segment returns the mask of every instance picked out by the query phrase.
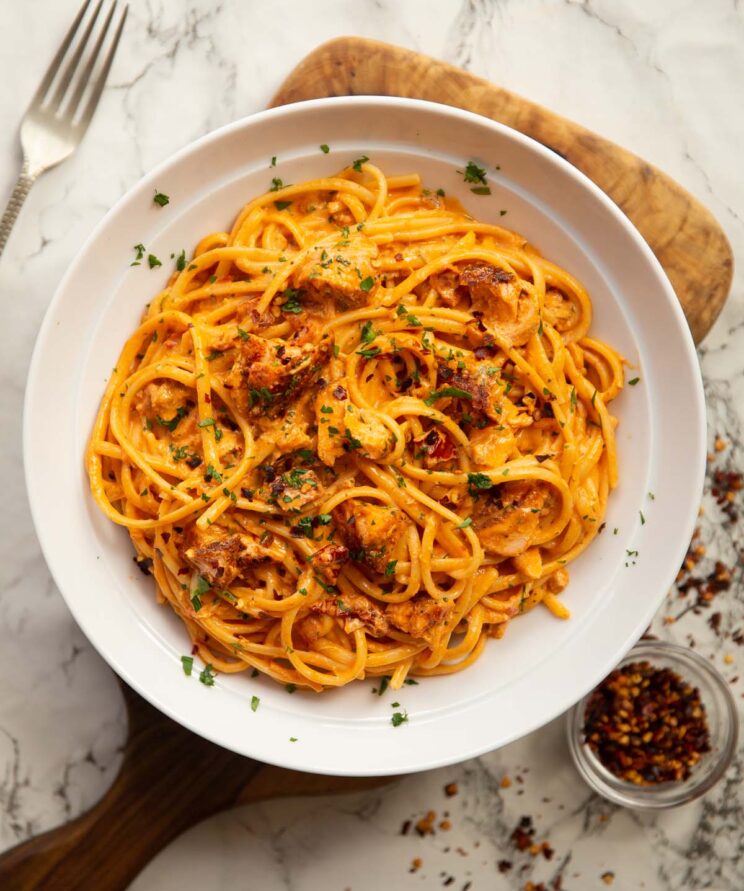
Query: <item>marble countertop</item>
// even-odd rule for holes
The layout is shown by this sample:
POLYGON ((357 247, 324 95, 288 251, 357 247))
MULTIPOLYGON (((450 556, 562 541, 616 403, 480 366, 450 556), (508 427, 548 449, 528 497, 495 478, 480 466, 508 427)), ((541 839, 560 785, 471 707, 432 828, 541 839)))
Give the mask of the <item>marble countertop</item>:
MULTIPOLYGON (((26 373, 36 333, 55 286, 79 247, 108 208, 152 166, 203 133, 265 106, 289 69, 318 43, 340 34, 360 34, 407 46, 453 62, 584 124, 663 167, 709 207, 727 231, 738 259, 744 255, 744 181, 741 176, 741 148, 744 143, 744 5, 738 0, 441 0, 338 0, 251 2, 247 0, 131 0, 125 36, 94 122, 77 154, 36 183, 0 264, 0 295, 6 320, 2 330, 0 468, 5 509, 0 516, 0 850, 82 813, 104 792, 116 773, 126 724, 116 680, 73 622, 43 563, 26 503, 21 460, 21 412, 26 373)), ((368 891, 383 888, 522 889, 529 885, 569 889, 744 889, 744 799, 741 758, 703 800, 658 817, 639 817, 592 796, 572 768, 559 721, 495 753, 457 766, 398 780, 386 789, 337 798, 287 799, 220 815, 188 832, 157 857, 131 887, 139 891, 192 887, 368 891), (523 815, 532 816, 538 841, 548 841, 553 858, 516 852, 508 837, 523 815), (437 813, 434 834, 400 833, 431 809, 437 813), (453 781, 460 791, 448 798, 443 787, 453 781)), ((744 625, 741 580, 744 530, 707 494, 698 540, 707 550, 692 574, 714 574, 716 559, 732 568, 732 585, 706 601, 694 591, 672 591, 653 624, 655 635, 693 645, 721 669, 744 706, 744 651, 731 639, 744 625)), ((75 10, 77 0, 0 1, 5 33, 0 77, 0 196, 10 193, 20 162, 16 125, 75 10)), ((730 302, 700 351, 709 407, 710 473, 744 466, 744 282, 738 273, 730 302)))

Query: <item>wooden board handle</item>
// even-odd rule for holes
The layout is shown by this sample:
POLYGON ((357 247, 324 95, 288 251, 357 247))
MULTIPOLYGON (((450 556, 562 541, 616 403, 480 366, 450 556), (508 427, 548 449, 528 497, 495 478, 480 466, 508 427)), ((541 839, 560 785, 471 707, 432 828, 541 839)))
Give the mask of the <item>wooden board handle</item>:
POLYGON ((155 854, 183 831, 214 813, 234 805, 247 782, 262 769, 263 765, 224 750, 182 728, 156 710, 122 684, 125 690, 129 719, 129 735, 121 769, 113 785, 99 803, 78 819, 11 849, 0 857, 0 888, 7 891, 94 889, 98 891, 124 891, 155 854))
POLYGON ((700 341, 712 326, 728 295, 733 271, 733 255, 727 238, 711 213, 669 176, 632 153, 577 124, 523 98, 453 66, 406 49, 361 37, 340 37, 323 44, 301 61, 273 98, 273 106, 326 96, 381 95, 424 99, 469 110, 505 124, 546 145, 587 175, 620 207, 639 230, 663 266, 677 294, 696 342, 700 341))

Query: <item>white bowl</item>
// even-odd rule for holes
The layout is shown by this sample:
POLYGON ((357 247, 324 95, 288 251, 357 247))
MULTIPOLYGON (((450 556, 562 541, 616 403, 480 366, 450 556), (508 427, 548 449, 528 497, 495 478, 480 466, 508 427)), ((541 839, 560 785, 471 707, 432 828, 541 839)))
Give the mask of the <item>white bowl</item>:
POLYGON ((142 180, 103 219, 62 281, 42 326, 33 357, 26 398, 24 457, 29 495, 38 536, 54 578, 83 631, 116 672, 158 708, 197 733, 237 752, 295 769, 335 774, 376 775, 417 771, 456 762, 511 742, 565 711, 608 673, 640 636, 671 585, 689 542, 701 493, 705 459, 703 390, 692 340, 672 288, 646 243, 616 206, 584 176, 552 152, 515 131, 478 116, 441 105, 410 100, 356 97, 306 102, 261 113, 218 130, 187 147, 142 180), (540 608, 513 622, 503 640, 490 642, 477 664, 451 677, 426 679, 395 694, 371 695, 372 681, 323 694, 288 693, 273 682, 244 674, 220 677, 211 689, 182 674, 180 657, 191 649, 184 627, 169 609, 155 604, 152 579, 138 573, 127 533, 102 517, 90 496, 82 463, 86 442, 111 367, 144 306, 167 280, 170 254, 191 250, 204 233, 228 228, 244 202, 267 189, 274 175, 293 183, 335 171, 364 153, 387 172, 419 172, 431 188, 442 187, 481 219, 499 221, 524 234, 545 254, 578 277, 590 291, 596 314, 591 333, 614 344, 636 368, 641 381, 617 399, 620 484, 610 499, 606 530, 571 567, 571 582, 563 598, 574 618, 562 623, 540 608), (470 158, 488 166, 493 195, 474 196, 458 172, 470 158), (132 246, 140 242, 165 261, 162 268, 131 267, 132 246), (392 700, 408 710, 409 721, 398 728, 391 726, 392 700), (170 195, 170 204, 161 210, 151 200, 155 189, 170 195), (253 694, 262 700, 255 714, 249 707, 253 694))

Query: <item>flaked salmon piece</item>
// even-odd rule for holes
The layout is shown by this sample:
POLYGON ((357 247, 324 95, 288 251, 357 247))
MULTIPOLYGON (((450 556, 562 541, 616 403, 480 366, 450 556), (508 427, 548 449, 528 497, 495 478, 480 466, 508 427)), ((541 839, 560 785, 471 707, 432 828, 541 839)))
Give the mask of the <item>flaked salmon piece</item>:
POLYGON ((323 488, 316 474, 311 470, 304 468, 293 468, 293 469, 275 478, 268 486, 268 491, 260 490, 263 495, 283 512, 288 513, 295 513, 303 507, 319 498, 323 493, 323 488))
POLYGON ((545 295, 543 313, 546 320, 561 333, 568 331, 577 323, 579 315, 579 306, 558 288, 547 287, 545 295))
POLYGON ((241 576, 249 569, 272 559, 272 553, 260 543, 258 539, 246 533, 231 533, 218 525, 214 525, 204 532, 193 525, 185 537, 182 556, 192 567, 212 585, 228 585, 236 578, 241 576))
POLYGON ((478 314, 487 327, 495 330, 512 345, 523 345, 539 328, 539 311, 537 301, 522 287, 518 278, 512 273, 485 263, 469 263, 460 267, 459 284, 468 290, 471 303, 471 311, 478 314))
POLYGON ((399 603, 389 604, 385 611, 385 616, 390 624, 417 639, 423 639, 432 644, 445 624, 451 609, 449 605, 440 603, 427 596, 423 596, 399 603))
POLYGON ((513 432, 508 426, 500 425, 503 429, 492 426, 473 431, 470 436, 470 451, 474 462, 481 467, 490 468, 500 467, 509 460, 515 451, 516 445, 513 432))
POLYGON ((304 262, 299 264, 293 275, 293 286, 308 294, 311 299, 318 297, 332 300, 338 308, 344 310, 368 304, 371 291, 374 285, 376 273, 372 262, 378 258, 378 248, 374 243, 356 232, 345 235, 341 232, 337 235, 323 239, 309 251, 304 262))
POLYGON ((342 619, 345 632, 351 633, 362 628, 373 637, 384 637, 389 631, 388 623, 382 610, 375 604, 373 600, 365 595, 354 593, 333 595, 315 603, 311 608, 312 611, 342 619))
POLYGON ((318 456, 328 466, 333 466, 336 460, 342 456, 353 452, 362 457, 378 460, 386 455, 391 447, 391 434, 385 425, 375 417, 361 411, 350 402, 344 379, 325 385, 319 392, 315 401, 315 411, 318 430, 318 456))
POLYGON ((400 511, 386 506, 375 505, 355 500, 346 500, 331 511, 339 535, 349 549, 352 560, 384 574, 397 552, 398 546, 402 540, 406 529, 406 523, 400 511))
POLYGON ((550 488, 544 482, 516 481, 498 485, 476 499, 473 510, 473 526, 485 551, 491 554, 513 557, 524 553, 532 544, 542 518, 551 506, 550 488))
POLYGON ((248 338, 237 346, 237 354, 234 364, 225 377, 225 387, 231 390, 240 410, 249 417, 277 417, 285 411, 290 402, 296 399, 316 379, 329 358, 332 346, 331 338, 327 338, 317 342, 307 341, 300 335, 283 342, 270 341, 252 333, 248 338))

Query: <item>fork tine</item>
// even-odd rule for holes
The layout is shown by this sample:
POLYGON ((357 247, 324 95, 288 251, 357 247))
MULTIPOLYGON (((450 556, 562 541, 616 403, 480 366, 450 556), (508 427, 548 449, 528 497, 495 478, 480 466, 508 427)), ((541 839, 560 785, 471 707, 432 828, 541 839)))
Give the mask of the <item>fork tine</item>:
POLYGON ((78 84, 72 97, 67 105, 65 115, 71 122, 74 118, 76 110, 84 93, 99 55, 115 11, 118 0, 114 0, 104 23, 100 34, 83 71, 77 78, 78 84))
POLYGON ((102 7, 103 0, 99 0, 97 5, 72 56, 66 65, 52 99, 50 105, 50 111, 58 111, 77 68, 93 29, 102 7))
POLYGON ((96 108, 114 58, 127 16, 128 10, 128 3, 123 9, 120 20, 113 38, 113 41, 84 110, 76 126, 82 130, 88 126, 96 108))
POLYGON ((86 0, 77 15, 63 41, 48 68, 40 85, 31 101, 31 106, 37 106, 41 104, 54 78, 69 47, 73 40, 78 27, 86 12, 92 0, 86 0))

